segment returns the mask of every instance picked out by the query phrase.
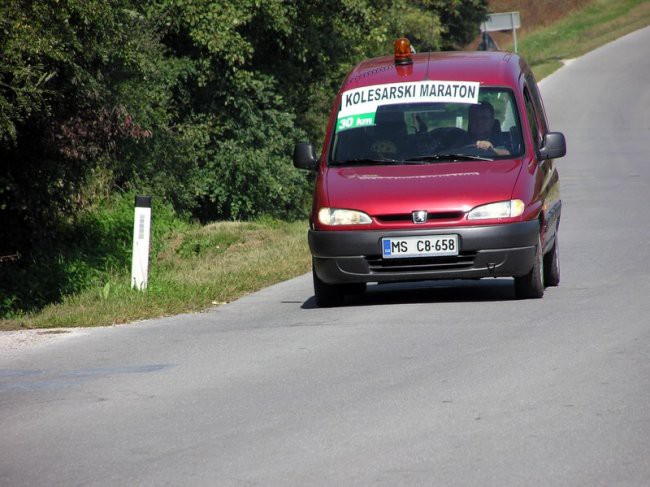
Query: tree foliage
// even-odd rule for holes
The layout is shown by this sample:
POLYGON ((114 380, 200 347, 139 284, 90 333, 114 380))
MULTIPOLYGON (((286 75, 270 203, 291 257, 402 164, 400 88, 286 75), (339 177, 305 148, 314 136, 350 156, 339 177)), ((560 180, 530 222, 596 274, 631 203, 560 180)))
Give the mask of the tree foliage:
POLYGON ((0 31, 2 56, 0 60, 0 158, 2 165, 0 176, 0 212, 4 238, 0 250, 29 250, 32 244, 54 234, 58 221, 79 209, 86 184, 97 170, 110 170, 126 143, 148 139, 152 133, 133 117, 148 105, 160 81, 146 78, 156 70, 144 62, 147 45, 163 54, 160 47, 150 40, 155 30, 144 23, 126 2, 81 1, 77 2, 26 2, 11 0, 0 7, 3 27, 0 31), (129 103, 129 99, 138 99, 138 104, 129 103), (128 97, 121 94, 129 91, 128 97))
POLYGON ((271 0, 38 0, 5 0, 0 7, 0 224, 3 228, 0 253, 24 252, 57 236, 58 222, 75 220, 75 215, 115 190, 147 192, 173 205, 178 212, 206 219, 244 219, 266 214, 284 218, 302 217, 310 191, 308 177, 290 167, 292 145, 299 140, 321 141, 332 98, 346 72, 361 59, 390 52, 395 36, 409 36, 419 51, 459 47, 475 34, 486 11, 486 0, 343 0, 297 1, 271 0))

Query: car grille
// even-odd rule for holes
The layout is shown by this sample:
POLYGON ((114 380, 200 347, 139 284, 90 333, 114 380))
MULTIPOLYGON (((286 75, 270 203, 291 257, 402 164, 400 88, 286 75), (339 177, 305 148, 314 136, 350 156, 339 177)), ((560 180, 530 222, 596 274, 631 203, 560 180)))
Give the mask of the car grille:
MULTIPOLYGON (((404 222, 413 223, 412 217, 413 219, 412 213, 407 213, 403 214, 396 214, 376 215, 376 218, 379 223, 387 223, 404 222)), ((432 213, 428 213, 427 218, 428 221, 445 220, 456 220, 460 219, 464 216, 464 212, 434 212, 432 213)))
POLYGON ((473 264, 476 252, 467 252, 457 256, 445 257, 417 258, 393 259, 384 259, 379 256, 367 256, 366 261, 370 269, 371 273, 383 273, 420 272, 453 270, 471 268, 473 264))

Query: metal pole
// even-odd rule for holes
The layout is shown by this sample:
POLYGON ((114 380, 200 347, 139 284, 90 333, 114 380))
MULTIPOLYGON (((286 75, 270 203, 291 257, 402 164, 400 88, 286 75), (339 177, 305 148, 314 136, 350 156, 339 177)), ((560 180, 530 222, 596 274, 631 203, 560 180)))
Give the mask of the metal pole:
POLYGON ((514 52, 517 53, 517 39, 515 23, 515 12, 510 12, 511 18, 511 23, 513 32, 514 46, 514 52))

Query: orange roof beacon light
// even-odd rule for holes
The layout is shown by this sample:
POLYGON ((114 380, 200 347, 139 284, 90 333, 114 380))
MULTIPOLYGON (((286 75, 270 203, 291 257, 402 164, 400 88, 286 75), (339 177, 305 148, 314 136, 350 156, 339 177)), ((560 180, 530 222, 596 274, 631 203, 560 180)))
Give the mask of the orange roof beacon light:
POLYGON ((394 43, 394 49, 395 65, 403 65, 412 64, 412 60, 411 53, 412 55, 411 45, 410 41, 406 38, 397 38, 394 43))

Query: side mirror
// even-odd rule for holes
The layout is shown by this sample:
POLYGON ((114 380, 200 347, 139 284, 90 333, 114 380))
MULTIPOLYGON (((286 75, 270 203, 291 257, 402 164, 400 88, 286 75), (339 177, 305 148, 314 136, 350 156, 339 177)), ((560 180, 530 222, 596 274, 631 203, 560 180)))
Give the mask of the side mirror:
POLYGON ((293 156, 293 163, 296 168, 308 170, 316 170, 319 161, 315 154, 313 145, 309 143, 297 143, 294 149, 293 156))
POLYGON ((542 160, 559 158, 562 157, 566 154, 566 143, 564 135, 559 132, 548 132, 543 139, 542 146, 539 150, 540 157, 542 160))

